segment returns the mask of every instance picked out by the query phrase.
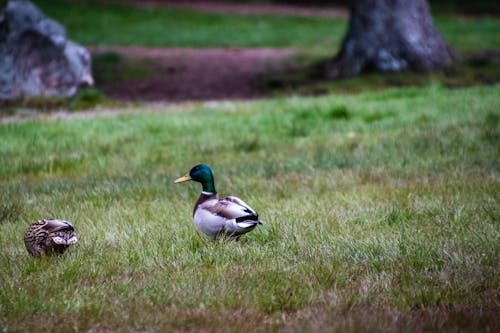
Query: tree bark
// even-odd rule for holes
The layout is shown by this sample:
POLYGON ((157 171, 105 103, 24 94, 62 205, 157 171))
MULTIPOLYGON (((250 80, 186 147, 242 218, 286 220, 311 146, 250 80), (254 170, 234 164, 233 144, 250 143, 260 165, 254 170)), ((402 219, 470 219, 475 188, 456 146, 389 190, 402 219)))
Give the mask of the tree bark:
POLYGON ((441 37, 434 25, 430 10, 426 0, 351 0, 350 17, 348 32, 344 38, 340 52, 326 67, 327 76, 333 78, 351 77, 368 70, 387 72, 388 71, 400 71, 409 69, 424 70, 431 70, 452 64, 454 58, 452 50, 441 37))

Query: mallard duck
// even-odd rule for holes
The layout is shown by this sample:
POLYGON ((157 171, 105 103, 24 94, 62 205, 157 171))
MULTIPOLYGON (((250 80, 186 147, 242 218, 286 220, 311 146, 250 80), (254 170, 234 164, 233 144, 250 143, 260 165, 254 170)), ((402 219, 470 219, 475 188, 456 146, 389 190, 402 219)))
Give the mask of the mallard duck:
POLYGON ((202 191, 194 207, 193 215, 194 223, 200 231, 212 238, 224 237, 235 238, 237 241, 241 235, 253 230, 257 225, 262 224, 257 213, 247 204, 242 200, 234 196, 229 196, 220 200, 215 188, 213 173, 209 166, 204 164, 200 164, 193 167, 186 175, 175 180, 175 184, 191 180, 201 183, 202 187, 202 191))
POLYGON ((71 245, 76 243, 78 239, 73 226, 70 222, 60 219, 41 219, 31 224, 28 228, 24 236, 24 240, 26 248, 31 255, 37 257, 54 254, 63 254, 66 249, 71 245))

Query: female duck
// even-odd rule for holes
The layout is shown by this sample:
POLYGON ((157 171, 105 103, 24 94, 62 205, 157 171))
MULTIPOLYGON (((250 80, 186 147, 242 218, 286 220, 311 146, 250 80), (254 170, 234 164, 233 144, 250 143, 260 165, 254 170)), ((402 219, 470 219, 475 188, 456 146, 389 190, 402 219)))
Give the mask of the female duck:
POLYGON ((237 197, 231 196, 221 199, 219 199, 215 189, 213 173, 209 166, 204 164, 200 164, 193 167, 188 174, 175 180, 175 184, 191 180, 196 181, 202 184, 202 191, 194 207, 193 216, 194 222, 198 229, 214 239, 223 236, 234 238, 238 240, 240 236, 254 229, 257 225, 262 224, 256 212, 243 201, 237 197))
POLYGON ((54 254, 63 254, 68 247, 76 243, 78 239, 73 226, 69 221, 58 219, 41 219, 31 224, 25 233, 24 240, 26 248, 32 256, 39 257, 54 254))

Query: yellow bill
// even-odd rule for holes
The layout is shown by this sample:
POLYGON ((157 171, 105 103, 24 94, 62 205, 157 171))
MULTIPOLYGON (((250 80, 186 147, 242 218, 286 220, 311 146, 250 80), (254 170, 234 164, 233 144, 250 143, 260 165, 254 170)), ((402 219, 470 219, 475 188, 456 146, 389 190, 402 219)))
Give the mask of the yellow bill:
POLYGON ((179 178, 174 181, 174 183, 179 183, 191 180, 193 179, 188 175, 190 174, 186 174, 186 175, 179 178))

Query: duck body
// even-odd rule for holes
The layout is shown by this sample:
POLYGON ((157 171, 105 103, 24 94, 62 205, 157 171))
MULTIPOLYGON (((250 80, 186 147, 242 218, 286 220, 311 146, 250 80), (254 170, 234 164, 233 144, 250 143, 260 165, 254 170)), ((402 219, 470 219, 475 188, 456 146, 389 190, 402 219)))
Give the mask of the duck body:
POLYGON ((68 247, 76 243, 78 239, 73 226, 69 221, 58 219, 41 219, 31 224, 25 233, 24 240, 26 248, 31 255, 37 257, 55 254, 63 254, 68 247))
POLYGON ((262 224, 257 213, 247 204, 242 200, 234 196, 230 196, 220 199, 215 189, 212 171, 207 165, 201 164, 192 168, 190 172, 185 176, 177 179, 176 183, 192 180, 201 182, 203 189, 194 207, 193 214, 194 223, 198 229, 206 235, 214 239, 221 237, 225 237, 234 238, 238 240, 240 236, 255 229, 257 225, 262 224))
POLYGON ((262 224, 257 213, 242 200, 236 197, 230 196, 219 200, 217 193, 206 193, 202 192, 194 208, 193 215, 194 222, 198 229, 207 235, 213 238, 217 238, 221 236, 226 236, 238 238, 242 235, 254 229, 257 225, 262 224))

